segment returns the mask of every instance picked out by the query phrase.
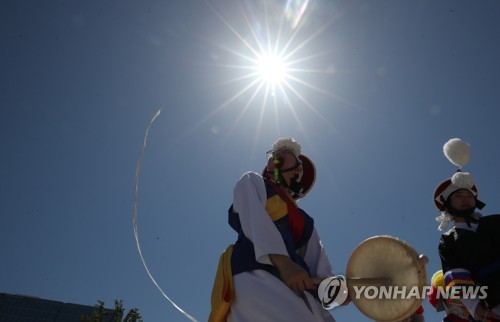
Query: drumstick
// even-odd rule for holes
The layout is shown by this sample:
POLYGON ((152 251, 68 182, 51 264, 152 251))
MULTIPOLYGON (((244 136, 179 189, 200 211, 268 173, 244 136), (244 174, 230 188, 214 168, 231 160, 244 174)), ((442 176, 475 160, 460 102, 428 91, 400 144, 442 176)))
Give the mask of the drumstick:
MULTIPOLYGON (((346 278, 346 281, 347 285, 358 286, 367 285, 376 286, 389 285, 392 279, 388 278, 346 278)), ((318 285, 326 278, 320 279, 322 278, 312 278, 313 284, 318 285)))

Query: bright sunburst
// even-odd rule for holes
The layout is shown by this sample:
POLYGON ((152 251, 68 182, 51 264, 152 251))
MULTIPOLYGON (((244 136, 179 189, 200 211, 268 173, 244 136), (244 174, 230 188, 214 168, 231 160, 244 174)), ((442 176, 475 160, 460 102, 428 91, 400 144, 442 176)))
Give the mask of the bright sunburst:
POLYGON ((284 57, 274 54, 263 53, 263 54, 258 55, 256 65, 257 72, 261 80, 273 88, 277 85, 282 85, 287 76, 286 62, 284 57))
POLYGON ((302 113, 306 111, 320 118, 328 127, 333 128, 330 122, 310 102, 308 97, 318 93, 339 100, 334 94, 315 84, 322 82, 310 82, 315 79, 324 79, 333 75, 331 64, 318 65, 319 57, 332 53, 331 48, 313 51, 313 48, 324 48, 314 40, 337 18, 333 16, 322 24, 304 27, 304 22, 309 12, 309 0, 265 1, 238 1, 229 9, 225 7, 218 11, 211 3, 205 2, 222 23, 224 28, 218 29, 215 36, 208 36, 204 39, 216 45, 217 51, 211 56, 215 65, 232 77, 218 85, 236 89, 230 97, 207 116, 200 124, 205 122, 220 112, 234 106, 238 106, 239 112, 229 131, 235 129, 248 111, 260 107, 256 132, 258 136, 269 109, 273 110, 276 131, 280 134, 281 113, 286 112, 293 117, 300 128, 304 127, 302 113))

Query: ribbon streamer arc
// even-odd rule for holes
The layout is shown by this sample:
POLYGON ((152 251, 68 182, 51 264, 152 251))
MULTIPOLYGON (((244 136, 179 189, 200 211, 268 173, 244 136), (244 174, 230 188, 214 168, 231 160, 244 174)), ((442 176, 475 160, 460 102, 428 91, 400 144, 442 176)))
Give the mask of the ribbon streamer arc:
POLYGON ((146 263, 142 253, 139 241, 138 233, 137 216, 137 205, 138 185, 140 172, 142 163, 142 159, 145 149, 150 128, 155 120, 161 113, 161 107, 155 114, 152 118, 147 126, 143 142, 140 153, 138 159, 135 174, 134 187, 133 210, 133 220, 134 234, 137 248, 143 265, 149 277, 164 297, 179 311, 192 321, 197 322, 198 321, 180 307, 172 300, 169 298, 159 285, 151 273, 146 263))

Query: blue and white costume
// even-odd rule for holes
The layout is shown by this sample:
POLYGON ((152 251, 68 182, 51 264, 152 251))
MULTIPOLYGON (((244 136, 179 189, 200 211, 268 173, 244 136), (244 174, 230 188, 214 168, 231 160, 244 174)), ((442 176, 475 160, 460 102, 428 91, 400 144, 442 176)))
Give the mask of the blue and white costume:
POLYGON ((286 209, 286 203, 277 195, 269 188, 262 176, 253 172, 246 172, 235 186, 232 208, 230 212, 230 224, 239 232, 239 238, 234 247, 232 261, 234 292, 234 298, 227 318, 227 322, 236 322, 295 321, 299 322, 318 321, 330 322, 335 321, 331 314, 323 308, 314 293, 304 292, 300 294, 293 291, 276 276, 269 254, 277 254, 289 256, 298 264, 305 265, 311 277, 320 278, 334 276, 331 265, 311 218, 303 212, 305 218, 304 239, 297 249, 292 250, 286 231, 279 223, 287 218, 286 211, 280 209, 286 209), (252 246, 251 251, 239 249, 242 243, 248 245, 248 240, 252 246), (258 268, 252 267, 257 263, 258 268))

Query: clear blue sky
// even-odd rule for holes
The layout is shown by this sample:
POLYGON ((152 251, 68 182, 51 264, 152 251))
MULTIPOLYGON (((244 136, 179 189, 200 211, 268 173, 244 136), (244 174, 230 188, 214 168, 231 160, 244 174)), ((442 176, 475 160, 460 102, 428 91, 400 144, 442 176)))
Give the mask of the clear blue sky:
MULTIPOLYGON (((496 1, 406 1, 310 0, 302 17, 295 10, 277 31, 287 1, 192 1, 27 1, 7 0, 0 3, 0 201, 0 252, 0 291, 93 306, 100 298, 110 307, 115 299, 123 299, 126 308, 139 307, 145 321, 189 321, 165 300, 144 271, 135 243, 132 224, 135 169, 147 123, 159 108, 163 110, 152 127, 143 160, 138 199, 139 238, 146 262, 159 284, 174 301, 200 321, 207 320, 210 294, 219 254, 236 236, 226 223, 226 211, 231 202, 233 185, 244 171, 261 171, 270 145, 278 136, 293 136, 302 143, 304 153, 315 161, 318 177, 314 189, 299 205, 314 217, 336 273, 343 274, 352 250, 367 237, 386 234, 398 237, 429 257, 428 278, 440 267, 436 249, 439 236, 432 196, 435 186, 457 170, 442 154, 442 146, 449 138, 460 137, 472 145, 472 159, 465 168, 475 176, 481 200, 488 203, 482 214, 499 213, 498 187, 500 96, 500 4, 496 1), (276 46, 289 54, 288 85, 272 94, 257 90, 256 76, 248 76, 259 43, 272 46, 276 46), (299 21, 294 33, 293 21, 299 21)), ((338 321, 369 321, 353 305, 332 310, 338 321)), ((427 321, 438 321, 441 317, 425 302, 427 321)))

